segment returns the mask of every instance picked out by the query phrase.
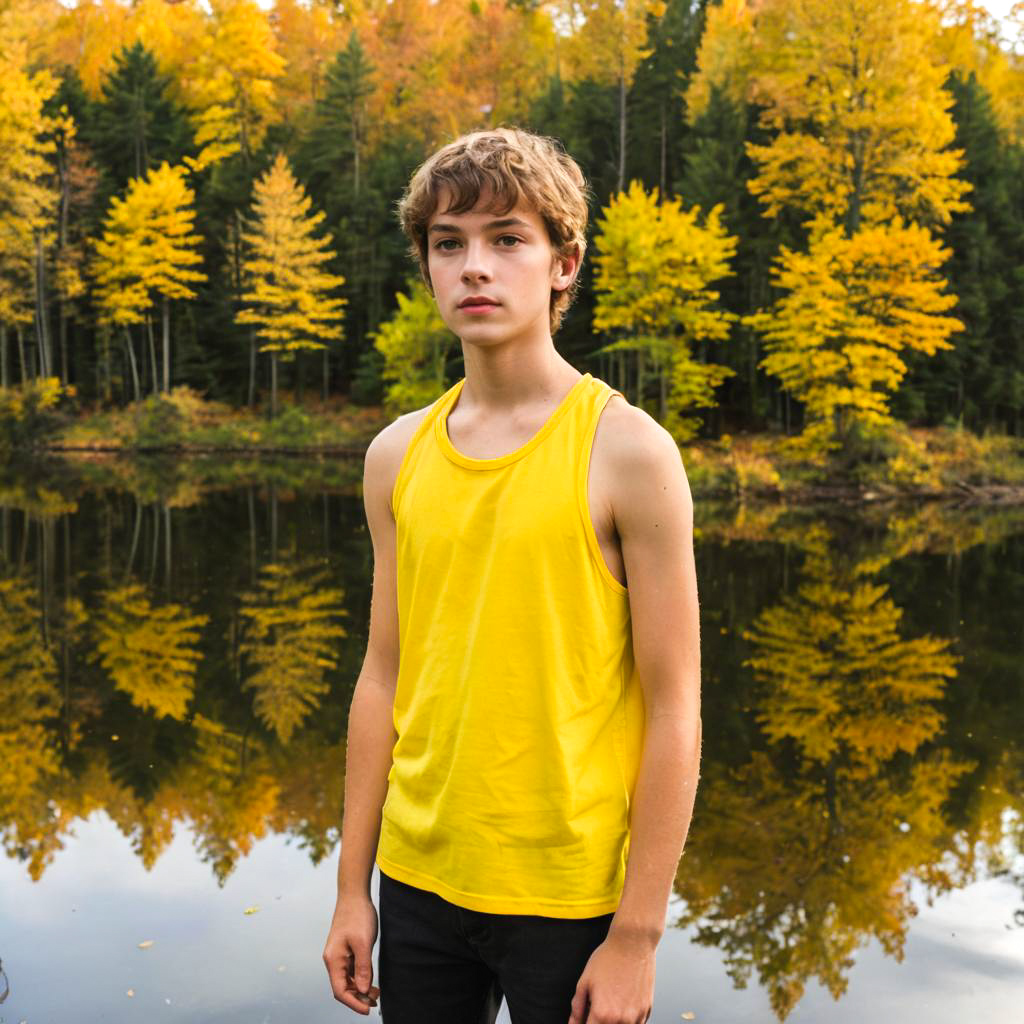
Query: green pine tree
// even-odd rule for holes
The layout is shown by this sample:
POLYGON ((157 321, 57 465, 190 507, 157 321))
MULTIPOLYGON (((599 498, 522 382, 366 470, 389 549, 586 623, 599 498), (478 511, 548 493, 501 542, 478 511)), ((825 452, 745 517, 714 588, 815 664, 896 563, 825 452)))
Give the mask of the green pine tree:
POLYGON ((165 161, 172 165, 180 163, 184 155, 194 153, 193 134, 184 108, 172 98, 172 78, 161 73, 152 54, 139 41, 115 55, 113 69, 101 85, 102 96, 95 106, 94 117, 86 138, 104 171, 105 186, 100 205, 105 207, 112 193, 123 191, 131 177, 141 177, 165 161))

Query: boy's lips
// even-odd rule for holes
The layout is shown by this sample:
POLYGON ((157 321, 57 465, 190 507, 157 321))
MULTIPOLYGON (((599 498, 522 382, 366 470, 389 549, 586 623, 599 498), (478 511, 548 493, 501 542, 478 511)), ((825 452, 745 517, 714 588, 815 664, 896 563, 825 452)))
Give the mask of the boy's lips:
POLYGON ((472 297, 459 304, 458 308, 462 311, 469 313, 486 313, 498 308, 500 304, 495 301, 488 298, 476 297, 472 297))

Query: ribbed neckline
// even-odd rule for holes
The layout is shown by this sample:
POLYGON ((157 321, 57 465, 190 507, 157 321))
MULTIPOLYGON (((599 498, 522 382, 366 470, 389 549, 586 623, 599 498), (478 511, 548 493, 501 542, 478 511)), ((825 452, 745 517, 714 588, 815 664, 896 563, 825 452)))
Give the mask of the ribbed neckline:
POLYGON ((451 461, 468 469, 481 470, 497 469, 521 459, 539 445, 555 428, 593 377, 588 371, 579 378, 537 433, 516 450, 496 458, 480 459, 465 456, 454 447, 448 435, 447 424, 448 415, 460 395, 466 379, 461 379, 455 386, 449 400, 435 419, 435 434, 442 450, 451 461))

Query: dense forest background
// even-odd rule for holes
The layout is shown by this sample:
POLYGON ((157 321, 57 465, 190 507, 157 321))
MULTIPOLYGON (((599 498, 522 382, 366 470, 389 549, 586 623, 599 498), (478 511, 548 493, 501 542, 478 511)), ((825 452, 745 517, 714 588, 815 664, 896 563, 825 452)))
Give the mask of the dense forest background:
POLYGON ((252 0, 8 0, 0 3, 0 366, 3 386, 56 377, 84 404, 114 405, 181 384, 237 405, 264 401, 279 381, 300 400, 321 396, 372 406, 388 399, 388 382, 417 373, 422 395, 462 374, 456 339, 438 345, 394 212, 411 171, 438 145, 470 129, 509 123, 558 137, 581 165, 593 188, 592 238, 578 299, 555 338, 565 358, 615 383, 662 418, 688 406, 700 433, 797 430, 811 407, 831 418, 840 403, 922 425, 958 422, 979 432, 1024 434, 1024 61, 1014 50, 1021 12, 1000 24, 972 0, 762 0, 586 0, 306 0, 278 0, 266 10, 252 0), (317 267, 307 323, 274 332, 288 305, 267 267, 287 265, 288 252, 273 248, 273 216, 292 223, 317 267), (800 341, 827 335, 844 339, 852 382, 820 387, 821 352, 800 341), (651 291, 658 273, 670 275, 663 311, 629 319, 625 277, 651 291), (630 240, 648 235, 664 244, 652 277, 638 277, 630 240))

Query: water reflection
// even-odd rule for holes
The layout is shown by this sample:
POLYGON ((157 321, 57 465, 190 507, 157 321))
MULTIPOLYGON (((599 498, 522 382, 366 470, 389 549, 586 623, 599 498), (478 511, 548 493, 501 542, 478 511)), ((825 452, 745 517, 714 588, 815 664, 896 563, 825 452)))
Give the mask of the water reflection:
MULTIPOLYGON (((781 505, 732 507, 696 502, 705 676, 705 755, 697 811, 677 880, 679 926, 719 957, 737 987, 756 978, 780 1021, 792 1012, 813 980, 839 999, 847 989, 856 951, 873 939, 895 960, 901 959, 920 892, 928 899, 999 874, 1024 889, 1024 760, 1015 739, 1023 726, 1020 608, 1024 599, 1024 509, 871 508, 848 513, 791 510, 781 505)), ((85 465, 79 473, 9 475, 0 484, 0 828, 6 853, 37 881, 55 861, 75 824, 103 810, 148 871, 168 848, 178 823, 187 824, 196 855, 222 887, 258 839, 277 833, 293 839, 314 865, 334 853, 342 815, 345 713, 365 646, 372 561, 358 490, 360 465, 140 464, 85 465)), ((1022 926, 1021 907, 1007 907, 1007 926, 1022 926)))

